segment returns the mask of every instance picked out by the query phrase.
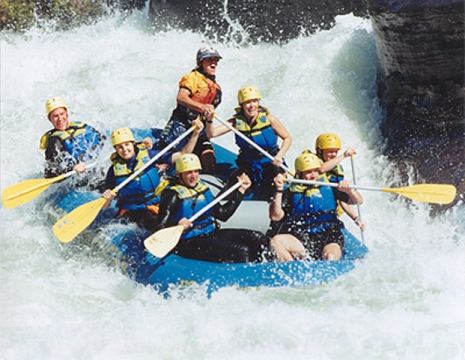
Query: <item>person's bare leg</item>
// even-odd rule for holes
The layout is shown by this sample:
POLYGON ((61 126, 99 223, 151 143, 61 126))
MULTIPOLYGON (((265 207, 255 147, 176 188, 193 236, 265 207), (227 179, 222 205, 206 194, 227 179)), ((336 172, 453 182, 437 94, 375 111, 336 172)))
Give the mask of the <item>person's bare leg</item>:
POLYGON ((278 234, 273 237, 270 241, 270 246, 272 250, 275 254, 278 261, 281 262, 293 261, 295 258, 300 259, 307 257, 306 250, 302 244, 297 238, 292 235, 288 234, 278 234))
POLYGON ((323 248, 323 252, 322 257, 324 260, 335 261, 340 260, 342 256, 342 251, 339 245, 335 243, 331 243, 327 245, 323 248))

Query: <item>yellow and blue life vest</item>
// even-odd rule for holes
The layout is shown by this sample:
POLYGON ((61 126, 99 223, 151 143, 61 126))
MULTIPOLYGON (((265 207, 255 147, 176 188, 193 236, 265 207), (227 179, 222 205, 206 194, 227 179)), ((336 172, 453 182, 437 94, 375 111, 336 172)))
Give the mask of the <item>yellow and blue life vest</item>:
POLYGON ((50 138, 55 137, 61 141, 66 152, 70 154, 74 160, 85 162, 97 156, 98 152, 102 144, 102 139, 100 133, 92 127, 82 122, 70 122, 69 127, 65 130, 52 129, 42 136, 40 142, 40 149, 45 150, 47 148, 50 138))
MULTIPOLYGON (((130 211, 143 210, 148 206, 158 204, 160 199, 156 194, 156 190, 161 181, 156 167, 154 165, 149 167, 130 182, 118 192, 118 197, 117 206, 122 210, 130 211)), ((149 151, 142 145, 137 145, 135 157, 127 161, 118 156, 116 152, 111 155, 112 166, 115 178, 115 182, 117 186, 127 179, 131 175, 150 161, 149 151), (135 164, 134 167, 130 166, 130 163, 135 164)))
MULTIPOLYGON (((233 116, 234 121, 234 127, 249 139, 272 155, 275 155, 279 150, 277 141, 278 141, 277 135, 272 127, 268 117, 268 111, 265 107, 260 107, 255 124, 251 127, 241 111, 240 111, 233 116)), ((253 161, 259 161, 263 163, 270 162, 272 161, 259 152, 240 137, 235 134, 235 141, 240 150, 239 157, 253 161)))
MULTIPOLYGON (((260 107, 255 123, 251 128, 240 109, 234 116, 234 127, 252 141, 273 156, 279 151, 277 135, 272 127, 268 117, 268 111, 265 107, 260 107)), ((271 166, 271 160, 258 151, 236 134, 235 139, 236 143, 240 150, 237 160, 237 164, 241 168, 249 170, 249 175, 255 186, 260 186, 264 179, 264 166, 271 166)))
MULTIPOLYGON (((199 181, 193 189, 177 183, 169 188, 174 190, 180 200, 180 207, 174 215, 173 223, 177 223, 183 218, 189 218, 213 201, 214 197, 211 191, 207 185, 200 181, 199 181)), ((212 214, 212 210, 211 209, 193 222, 193 226, 182 233, 181 239, 187 239, 195 237, 208 235, 216 230, 216 221, 212 214)))
POLYGON ((327 172, 326 175, 331 183, 338 183, 344 180, 344 171, 342 165, 338 164, 334 167, 334 168, 327 172))
MULTIPOLYGON (((313 234, 325 231, 334 224, 337 220, 336 210, 337 206, 337 202, 332 188, 328 186, 318 186, 293 184, 288 188, 291 193, 290 202, 291 211, 287 215, 286 222, 288 226, 295 227, 304 228, 305 232, 313 234)), ((325 180, 324 176, 318 180, 325 180)))
MULTIPOLYGON (((336 166, 325 174, 330 182, 333 183, 339 183, 344 180, 344 171, 342 165, 338 164, 336 166)), ((344 210, 340 204, 338 204, 337 210, 336 212, 338 217, 342 216, 344 214, 344 210)))

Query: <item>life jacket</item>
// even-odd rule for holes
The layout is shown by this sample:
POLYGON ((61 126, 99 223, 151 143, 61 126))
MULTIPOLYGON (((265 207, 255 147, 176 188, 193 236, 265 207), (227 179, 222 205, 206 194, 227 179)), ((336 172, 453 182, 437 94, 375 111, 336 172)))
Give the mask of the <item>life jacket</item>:
MULTIPOLYGON (((160 178, 156 168, 153 164, 146 169, 134 179, 121 189, 119 191, 117 205, 123 212, 126 211, 145 210, 150 206, 158 204, 160 199, 156 192, 157 188, 160 183, 160 178)), ((147 149, 141 144, 136 145, 136 155, 128 161, 122 159, 116 152, 111 155, 112 164, 115 180, 117 186, 127 179, 131 175, 151 160, 147 149), (132 169, 128 163, 136 163, 132 169)))
MULTIPOLYGON (((289 188, 291 195, 291 208, 290 213, 286 218, 285 222, 288 227, 296 227, 300 229, 304 228, 305 232, 312 234, 323 232, 333 225, 338 222, 336 213, 337 203, 332 188, 328 186, 316 186, 310 185, 292 184, 289 188)), ((318 180, 326 180, 324 176, 318 180)))
MULTIPOLYGON (((251 127, 240 109, 233 117, 234 121, 234 127, 249 139, 272 155, 274 155, 278 152, 279 148, 277 143, 278 139, 277 135, 271 126, 268 116, 269 113, 267 109, 263 107, 259 107, 259 111, 254 125, 251 127)), ((271 162, 271 160, 266 157, 250 145, 238 135, 235 135, 235 141, 240 150, 239 157, 242 157, 246 159, 264 162, 271 162)))
MULTIPOLYGON (((207 185, 200 181, 199 181, 193 189, 177 183, 169 188, 176 191, 177 195, 180 200, 180 205, 178 210, 174 215, 174 222, 177 223, 183 218, 189 218, 213 201, 214 197, 211 191, 207 185)), ((184 240, 195 237, 208 235, 216 230, 216 221, 212 214, 212 210, 210 209, 193 223, 194 226, 184 231, 181 237, 184 240)))
POLYGON ((332 169, 326 173, 326 175, 331 183, 338 183, 344 180, 344 172, 343 167, 339 164, 332 169))
MULTIPOLYGON (((338 164, 335 167, 329 171, 325 173, 325 175, 329 181, 329 182, 334 183, 338 183, 344 180, 344 171, 342 165, 338 164)), ((344 214, 344 211, 339 201, 338 200, 338 204, 336 212, 337 216, 340 217, 344 214)), ((319 151, 317 151, 318 155, 319 158, 323 161, 324 161, 319 151)), ((311 150, 306 149, 302 152, 307 152, 312 153, 311 150)))
MULTIPOLYGON (((244 135, 259 146, 272 155, 276 155, 279 150, 278 143, 278 138, 268 118, 268 109, 260 107, 255 124, 251 127, 245 118, 241 110, 238 107, 238 111, 234 116, 234 127, 244 135)), ((239 136, 235 134, 235 141, 240 150, 237 159, 237 163, 240 168, 244 168, 249 170, 249 175, 252 181, 255 185, 261 184, 263 180, 264 165, 271 164, 271 160, 259 152, 239 136)))
MULTIPOLYGON (((336 166, 325 174, 330 182, 333 183, 338 183, 344 180, 344 171, 342 165, 338 164, 336 166)), ((344 213, 344 211, 342 207, 338 201, 338 206, 336 212, 338 217, 341 217, 344 213)))
POLYGON ((69 127, 65 130, 52 129, 42 136, 40 142, 40 149, 43 150, 47 149, 50 138, 55 137, 61 141, 66 152, 69 153, 76 162, 80 161, 85 162, 92 159, 98 155, 98 151, 94 151, 101 147, 102 143, 102 138, 100 133, 92 127, 82 122, 70 122, 69 127))
MULTIPOLYGON (((207 77, 198 70, 194 69, 182 78, 179 84, 180 88, 186 88, 190 90, 192 99, 203 104, 211 104, 216 108, 221 102, 222 94, 220 86, 213 80, 207 77)), ((179 103, 173 113, 174 115, 191 120, 195 119, 200 114, 195 111, 179 103)))

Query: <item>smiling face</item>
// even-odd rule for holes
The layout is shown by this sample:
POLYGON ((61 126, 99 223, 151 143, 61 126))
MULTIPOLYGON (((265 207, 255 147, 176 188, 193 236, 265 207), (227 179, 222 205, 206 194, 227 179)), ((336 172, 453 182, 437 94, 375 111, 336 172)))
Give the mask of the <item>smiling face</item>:
POLYGON ((339 149, 335 148, 332 148, 328 149, 322 150, 322 155, 323 161, 327 161, 333 159, 337 156, 339 149))
POLYGON ((62 130, 62 131, 67 129, 69 125, 68 113, 66 109, 66 108, 61 107, 55 109, 49 113, 48 117, 54 128, 58 130, 62 130))
POLYGON ((255 118, 258 114, 259 106, 259 100, 255 99, 252 99, 245 102, 241 105, 243 112, 246 118, 250 120, 255 118))
POLYGON ((187 186, 188 187, 193 188, 197 185, 199 178, 199 170, 189 170, 191 171, 186 171, 179 174, 179 177, 183 185, 187 186))
POLYGON ((134 142, 130 141, 126 141, 128 142, 124 142, 117 145, 115 145, 115 149, 118 155, 124 160, 128 160, 132 158, 135 154, 135 151, 134 142))
POLYGON ((201 64, 202 67, 204 72, 208 75, 211 76, 215 76, 218 63, 219 59, 217 58, 208 58, 204 60, 203 60, 201 64))

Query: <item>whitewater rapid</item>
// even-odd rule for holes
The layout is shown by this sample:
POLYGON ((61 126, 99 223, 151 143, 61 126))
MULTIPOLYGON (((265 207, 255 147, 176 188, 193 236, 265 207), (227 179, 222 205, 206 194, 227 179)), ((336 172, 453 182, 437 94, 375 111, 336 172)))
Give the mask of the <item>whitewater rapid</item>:
MULTIPOLYGON (((387 194, 366 192, 362 211, 367 227, 365 238, 370 251, 366 259, 358 263, 355 270, 327 285, 311 288, 249 289, 226 288, 207 298, 201 286, 175 290, 171 298, 165 299, 150 288, 134 283, 90 246, 65 248, 53 236, 47 216, 54 211, 47 202, 39 200, 13 210, 0 209, 0 310, 0 346, 2 359, 276 359, 465 359, 465 243, 464 239, 465 207, 461 203, 435 219, 428 217, 429 206, 418 203, 409 205, 387 194)), ((115 14, 94 24, 63 32, 33 29, 22 35, 1 33, 1 65, 0 184, 2 188, 28 177, 40 177, 43 167, 43 156, 38 149, 39 137, 50 128, 44 113, 44 101, 51 96, 63 96, 68 102, 72 120, 88 122, 100 130, 121 127, 163 127, 173 109, 180 76, 194 67, 194 57, 198 48, 209 43, 202 35, 180 30, 158 33, 149 28, 143 11, 128 15, 115 14)), ((223 88, 224 99, 217 113, 224 119, 231 115, 236 104, 236 92, 242 85, 255 84, 261 89, 264 104, 283 122, 293 135, 294 141, 287 157, 289 164, 304 147, 313 147, 316 136, 322 132, 338 132, 345 146, 353 146, 359 151, 355 159, 357 183, 370 186, 387 186, 396 179, 395 166, 380 155, 383 144, 378 128, 382 116, 375 93, 376 69, 376 50, 370 22, 349 15, 338 18, 335 28, 281 45, 260 44, 256 45, 214 44, 223 56, 218 69, 218 81, 223 88)), ((232 138, 227 136, 218 141, 233 150, 232 138)), ((346 219, 347 226, 357 235, 357 229, 346 219)), ((343 163, 349 178, 351 163, 343 163)))

